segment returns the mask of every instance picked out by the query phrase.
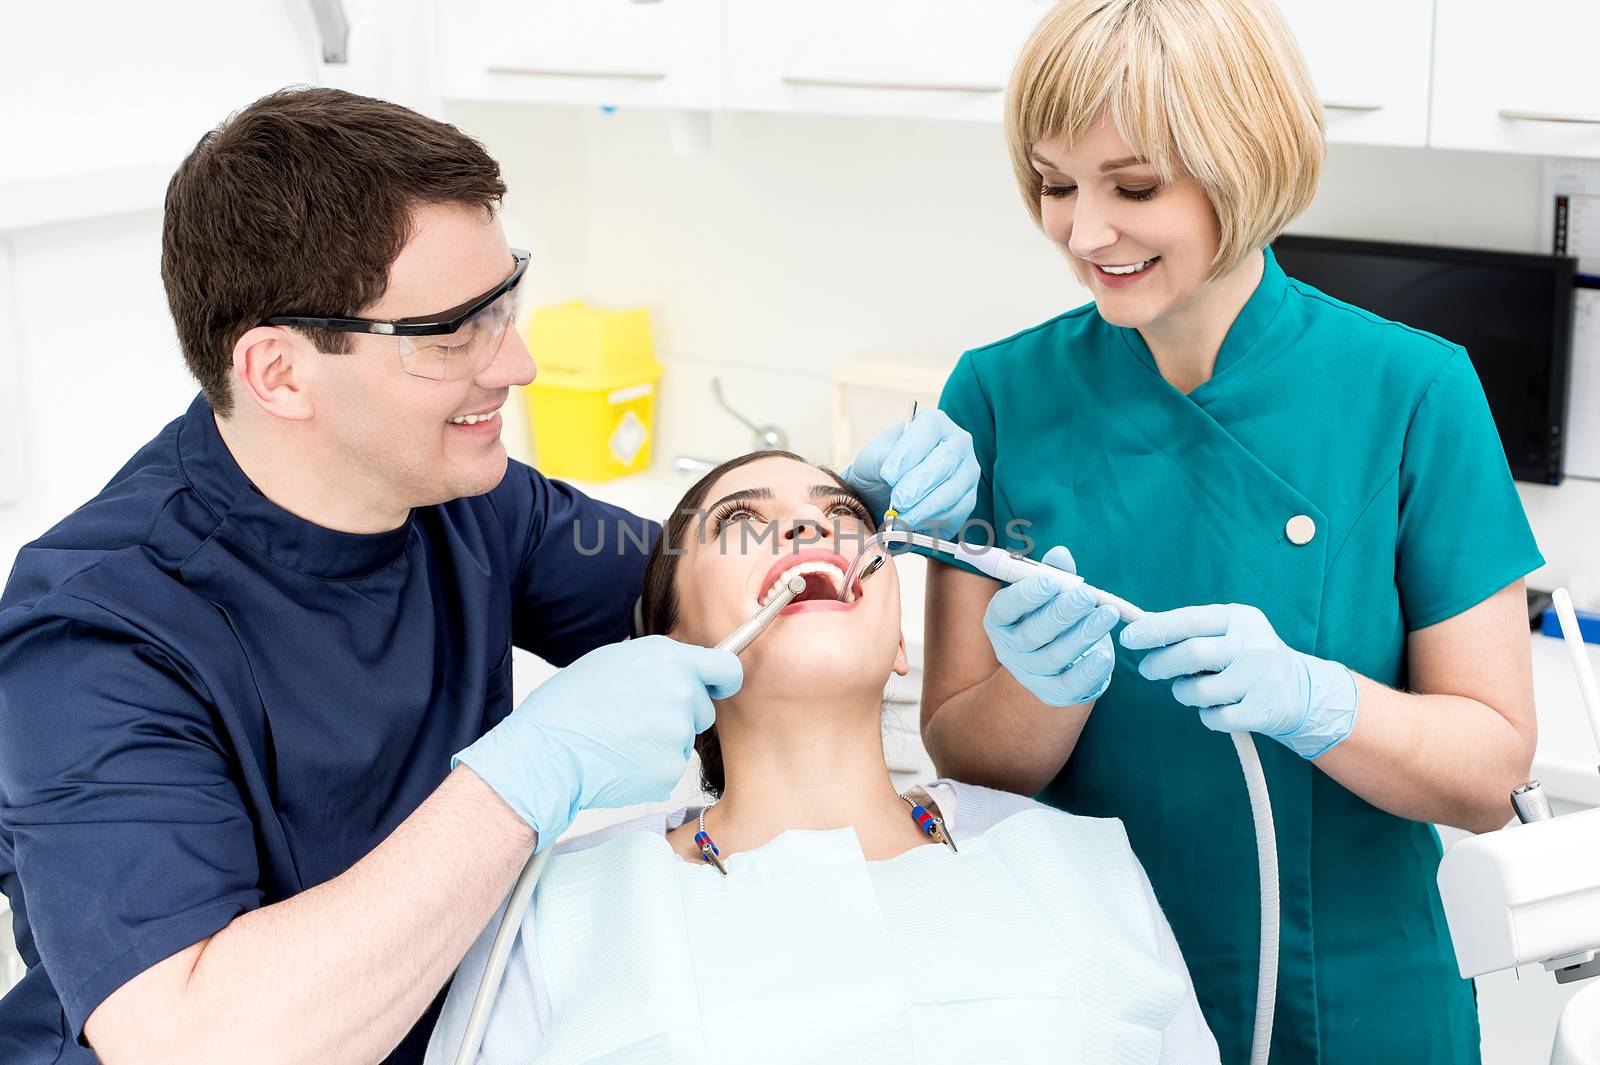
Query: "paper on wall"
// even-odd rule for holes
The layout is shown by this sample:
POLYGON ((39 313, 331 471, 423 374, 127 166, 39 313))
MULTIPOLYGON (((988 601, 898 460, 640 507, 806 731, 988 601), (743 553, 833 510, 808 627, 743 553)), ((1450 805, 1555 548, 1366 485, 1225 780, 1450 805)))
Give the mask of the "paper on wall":
MULTIPOLYGON (((1600 277, 1600 160, 1549 159, 1545 161, 1543 223, 1547 247, 1555 254, 1576 256, 1580 274, 1600 277)), ((1568 476, 1600 479, 1600 288, 1581 287, 1576 291, 1569 393, 1565 470, 1568 476)))

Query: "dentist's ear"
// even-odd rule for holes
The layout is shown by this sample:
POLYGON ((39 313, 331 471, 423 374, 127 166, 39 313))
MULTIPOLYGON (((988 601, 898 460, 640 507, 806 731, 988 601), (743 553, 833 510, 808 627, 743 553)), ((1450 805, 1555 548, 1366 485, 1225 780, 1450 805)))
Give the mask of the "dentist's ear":
POLYGON ((233 389, 235 402, 252 402, 266 413, 287 421, 302 421, 312 417, 313 407, 306 388, 312 361, 309 357, 314 351, 308 341, 281 327, 256 326, 246 331, 235 344, 233 351, 233 389))
POLYGON ((896 656, 892 671, 899 676, 906 676, 909 672, 909 662, 904 635, 902 631, 899 638, 896 656))

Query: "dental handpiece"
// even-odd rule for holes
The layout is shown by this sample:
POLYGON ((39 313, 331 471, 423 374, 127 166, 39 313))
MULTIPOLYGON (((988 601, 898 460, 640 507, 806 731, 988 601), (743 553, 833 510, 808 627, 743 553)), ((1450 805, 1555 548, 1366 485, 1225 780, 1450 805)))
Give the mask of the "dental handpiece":
POLYGON ((916 546, 955 558, 1000 581, 1011 584, 1036 576, 1047 576, 1065 591, 1082 586, 1101 604, 1114 608, 1123 622, 1130 622, 1143 615, 1143 611, 1117 596, 1088 584, 1080 576, 1031 559, 1012 554, 997 546, 984 546, 944 540, 929 535, 897 528, 884 530, 865 540, 860 554, 845 575, 840 598, 853 597, 857 582, 880 564, 885 556, 874 552, 872 548, 894 544, 916 546))
POLYGON ((729 650, 737 655, 747 648, 768 626, 782 610, 799 594, 805 590, 805 579, 797 574, 791 576, 783 587, 758 611, 717 644, 716 648, 729 650))

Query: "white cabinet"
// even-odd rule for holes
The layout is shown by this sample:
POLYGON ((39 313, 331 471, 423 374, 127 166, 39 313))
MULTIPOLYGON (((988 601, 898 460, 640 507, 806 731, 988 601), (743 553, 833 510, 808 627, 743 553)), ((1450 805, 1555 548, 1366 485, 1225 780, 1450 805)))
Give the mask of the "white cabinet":
POLYGON ((1040 0, 734 0, 727 4, 727 101, 730 108, 758 111, 848 113, 998 121, 1001 117, 1005 89, 1015 60, 1028 34, 1050 5, 1040 0))
POLYGON ((1600 4, 1592 0, 1521 0, 1513 6, 1494 0, 1439 0, 1435 32, 1433 112, 1431 142, 1436 147, 1497 150, 1536 154, 1600 157, 1600 4))
POLYGON ((0 24, 0 229, 42 224, 99 213, 159 207, 171 172, 205 132, 261 95, 287 85, 317 81, 318 41, 309 6, 274 0, 240 0, 223 6, 206 0, 169 0, 156 7, 101 0, 93 3, 6 3, 0 24))
POLYGON ((1279 0, 1279 5, 1298 40, 1321 100, 1331 141, 1395 145, 1424 146, 1428 136, 1429 66, 1434 0, 1348 0, 1334 5, 1322 0, 1279 0))
POLYGON ((666 107, 710 110, 721 106, 723 0, 452 0, 438 5, 441 87, 444 97, 559 103, 666 107))

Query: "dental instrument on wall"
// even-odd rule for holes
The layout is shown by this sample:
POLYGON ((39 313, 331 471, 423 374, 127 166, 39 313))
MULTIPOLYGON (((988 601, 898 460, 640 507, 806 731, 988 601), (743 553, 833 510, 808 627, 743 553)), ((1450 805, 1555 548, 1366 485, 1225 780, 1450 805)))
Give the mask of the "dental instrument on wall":
MULTIPOLYGON (((551 844, 529 858, 512 889, 493 941, 455 1060, 455 1065, 468 1065, 477 1057, 486 1030, 489 1013, 499 989, 510 954, 543 868, 555 848, 551 844)), ((806 586, 804 578, 794 573, 776 594, 754 614, 715 646, 738 655, 751 645, 806 586)))
MULTIPOLYGON (((1518 820, 1499 830, 1458 839, 1445 853, 1436 876, 1461 976, 1468 978, 1538 962, 1562 985, 1600 975, 1600 809, 1592 808, 1556 816, 1538 780, 1514 788, 1510 799, 1518 820)), ((1560 1016, 1550 1058, 1552 1065, 1600 1065, 1600 980, 1569 999, 1560 1016)), ((1578 682, 1579 698, 1600 746, 1600 690, 1566 589, 1556 589, 1553 601, 1578 682)))
MULTIPOLYGON (((1265 777, 1251 733, 1245 732, 1230 733, 1243 774, 1251 808, 1257 848, 1260 895, 1260 943, 1256 1008, 1250 1065, 1267 1065, 1275 1005, 1279 946, 1279 885, 1275 830, 1265 777)), ((942 539, 894 525, 892 512, 885 515, 885 529, 863 540, 862 550, 845 575, 838 598, 845 601, 854 599, 859 582, 884 564, 891 545, 920 547, 956 559, 1001 582, 1011 584, 1037 576, 1047 577, 1064 590, 1083 586, 1099 604, 1112 607, 1125 624, 1144 616, 1145 611, 1118 596, 1090 585, 1080 576, 998 548, 942 539)))

